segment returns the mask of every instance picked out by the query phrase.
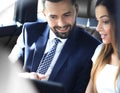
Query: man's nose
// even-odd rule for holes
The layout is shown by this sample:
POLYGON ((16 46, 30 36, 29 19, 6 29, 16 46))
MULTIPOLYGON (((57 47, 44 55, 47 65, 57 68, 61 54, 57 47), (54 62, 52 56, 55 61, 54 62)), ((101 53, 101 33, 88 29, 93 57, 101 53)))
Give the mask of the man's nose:
POLYGON ((58 21, 58 26, 63 27, 65 26, 65 20, 62 18, 61 17, 58 21))

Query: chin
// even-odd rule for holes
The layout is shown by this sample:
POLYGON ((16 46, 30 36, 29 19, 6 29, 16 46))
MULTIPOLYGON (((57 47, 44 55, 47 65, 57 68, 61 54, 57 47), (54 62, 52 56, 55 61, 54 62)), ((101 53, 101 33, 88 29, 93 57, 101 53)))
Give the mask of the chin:
POLYGON ((111 42, 103 40, 101 41, 105 44, 110 44, 111 42))

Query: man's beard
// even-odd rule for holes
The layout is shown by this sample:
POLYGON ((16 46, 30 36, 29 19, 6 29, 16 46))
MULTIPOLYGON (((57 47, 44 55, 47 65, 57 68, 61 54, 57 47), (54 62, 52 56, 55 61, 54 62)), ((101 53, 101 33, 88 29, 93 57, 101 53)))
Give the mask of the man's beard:
POLYGON ((52 29, 53 28, 51 28, 53 32, 54 32, 56 36, 62 39, 65 39, 69 37, 72 32, 73 29, 75 25, 75 23, 73 27, 70 25, 63 26, 69 28, 69 31, 65 32, 59 32, 56 30, 62 27, 56 26, 52 29))

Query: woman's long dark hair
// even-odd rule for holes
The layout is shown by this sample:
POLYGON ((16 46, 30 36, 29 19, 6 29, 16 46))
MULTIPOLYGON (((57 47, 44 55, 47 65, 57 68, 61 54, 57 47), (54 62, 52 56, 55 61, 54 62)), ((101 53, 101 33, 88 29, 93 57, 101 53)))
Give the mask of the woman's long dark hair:
MULTIPOLYGON (((97 0, 96 5, 96 7, 100 5, 104 6, 104 8, 105 6, 109 14, 110 20, 111 18, 111 22, 113 29, 113 31, 111 31, 112 43, 108 44, 104 44, 100 53, 96 61, 94 67, 93 65, 91 76, 93 83, 94 88, 94 92, 97 93, 96 86, 96 78, 97 74, 101 71, 106 64, 110 64, 109 63, 111 59, 111 56, 113 52, 118 52, 117 40, 116 36, 117 38, 116 31, 117 33, 116 26, 116 18, 115 20, 116 16, 116 11, 115 2, 116 4, 115 0, 97 0)), ((115 80, 115 87, 116 85, 116 81, 118 77, 120 74, 120 64, 119 62, 119 67, 115 80)))

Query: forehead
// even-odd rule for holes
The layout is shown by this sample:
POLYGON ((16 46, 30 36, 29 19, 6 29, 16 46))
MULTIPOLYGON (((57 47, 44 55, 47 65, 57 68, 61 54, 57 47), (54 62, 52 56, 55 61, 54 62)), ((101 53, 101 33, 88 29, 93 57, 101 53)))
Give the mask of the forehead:
POLYGON ((43 4, 45 4, 47 2, 55 3, 62 2, 72 2, 70 3, 75 2, 77 1, 75 0, 76 1, 73 0, 42 0, 43 4))
POLYGON ((109 14, 107 8, 104 6, 100 5, 96 7, 95 12, 96 18, 99 19, 103 17, 109 17, 109 14))

